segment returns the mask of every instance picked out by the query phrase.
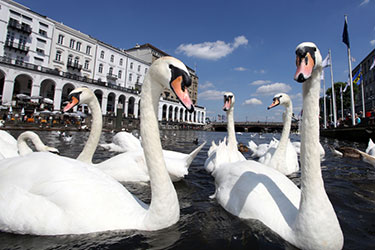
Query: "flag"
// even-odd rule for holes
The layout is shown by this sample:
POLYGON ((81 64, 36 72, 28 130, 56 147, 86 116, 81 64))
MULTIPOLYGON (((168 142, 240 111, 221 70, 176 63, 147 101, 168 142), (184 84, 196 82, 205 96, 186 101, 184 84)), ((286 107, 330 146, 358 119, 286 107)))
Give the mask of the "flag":
POLYGON ((361 78, 362 80, 362 75, 361 68, 353 77, 352 81, 353 83, 359 85, 360 83, 361 78))
POLYGON ((371 65, 369 70, 372 70, 375 66, 375 56, 372 64, 373 65, 371 65))
POLYGON ((325 59, 324 59, 322 63, 322 67, 325 68, 329 66, 331 66, 331 61, 330 54, 328 54, 325 59))
POLYGON ((321 76, 321 81, 325 80, 324 79, 324 71, 322 71, 321 76))
POLYGON ((342 37, 342 41, 346 44, 348 48, 350 48, 350 44, 349 40, 348 29, 347 20, 345 19, 344 29, 343 32, 342 37))

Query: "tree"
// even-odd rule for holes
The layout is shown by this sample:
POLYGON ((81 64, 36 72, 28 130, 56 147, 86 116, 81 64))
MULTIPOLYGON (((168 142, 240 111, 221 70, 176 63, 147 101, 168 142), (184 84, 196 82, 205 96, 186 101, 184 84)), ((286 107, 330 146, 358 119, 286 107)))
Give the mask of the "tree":
MULTIPOLYGON (((336 109, 341 112, 341 100, 340 87, 341 85, 343 90, 344 90, 347 83, 345 82, 337 82, 334 84, 336 103, 336 109)), ((350 87, 349 85, 344 93, 343 91, 343 106, 344 110, 351 110, 351 100, 350 91, 350 87)), ((332 89, 331 87, 327 89, 325 94, 330 98, 329 100, 333 99, 332 98, 332 89)), ((354 89, 354 97, 358 93, 359 89, 358 85, 354 84, 353 83, 354 89)), ((327 99, 326 108, 328 114, 330 109, 330 104, 327 99)), ((323 98, 320 98, 320 102, 322 108, 323 105, 323 98)), ((323 110, 321 110, 321 116, 323 116, 323 110)))

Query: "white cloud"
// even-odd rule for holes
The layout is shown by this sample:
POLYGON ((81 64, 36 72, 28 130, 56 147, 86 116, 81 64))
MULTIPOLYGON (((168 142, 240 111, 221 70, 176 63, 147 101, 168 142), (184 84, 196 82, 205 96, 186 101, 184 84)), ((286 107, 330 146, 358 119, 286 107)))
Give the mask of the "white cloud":
POLYGON ((207 90, 203 92, 198 94, 198 98, 199 98, 207 100, 218 100, 223 99, 224 91, 211 90, 207 90))
POLYGON ((366 5, 371 1, 369 0, 363 0, 361 4, 359 5, 361 6, 366 5))
POLYGON ((261 85, 271 83, 271 81, 267 80, 257 80, 252 82, 251 81, 250 85, 261 85))
POLYGON ((214 87, 213 83, 208 81, 207 81, 204 83, 199 85, 199 86, 201 89, 205 89, 214 87))
POLYGON ((266 70, 262 69, 258 70, 254 70, 254 73, 259 74, 265 74, 266 72, 266 70))
POLYGON ((250 98, 252 99, 244 100, 246 101, 242 104, 245 105, 259 105, 263 104, 262 101, 256 98, 250 98))
POLYGON ((221 58, 226 56, 231 53, 237 48, 242 45, 247 45, 248 41, 245 36, 239 36, 235 38, 233 43, 227 43, 219 40, 215 42, 205 42, 197 44, 180 44, 176 50, 176 53, 182 53, 190 57, 195 57, 203 59, 213 60, 217 60, 221 58))
POLYGON ((256 90, 256 94, 265 95, 269 95, 278 93, 283 92, 287 93, 287 92, 291 90, 291 88, 288 84, 282 83, 272 83, 274 84, 264 85, 260 87, 256 90))
POLYGON ((247 69, 243 67, 237 67, 233 69, 236 71, 246 71, 247 69))
POLYGON ((372 46, 375 46, 375 39, 373 40, 371 40, 370 43, 372 46))

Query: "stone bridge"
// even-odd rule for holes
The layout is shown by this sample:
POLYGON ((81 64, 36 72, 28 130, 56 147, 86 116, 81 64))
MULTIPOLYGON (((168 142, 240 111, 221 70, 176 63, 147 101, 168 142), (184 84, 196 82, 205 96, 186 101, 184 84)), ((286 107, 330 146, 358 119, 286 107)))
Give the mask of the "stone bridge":
MULTIPOLYGON (((235 122, 235 128, 236 132, 265 132, 263 133, 272 132, 281 132, 281 131, 283 127, 283 123, 281 122, 235 122)), ((226 131, 227 127, 227 123, 225 122, 211 122, 205 126, 205 129, 211 131, 226 131)), ((291 127, 291 131, 297 131, 298 129, 298 123, 294 122, 293 122, 291 127)))

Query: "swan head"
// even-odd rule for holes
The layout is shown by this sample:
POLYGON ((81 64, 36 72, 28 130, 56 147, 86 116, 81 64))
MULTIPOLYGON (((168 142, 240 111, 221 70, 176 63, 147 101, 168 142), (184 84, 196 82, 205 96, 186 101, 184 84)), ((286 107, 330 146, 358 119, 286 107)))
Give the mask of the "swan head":
POLYGON ((95 97, 94 93, 88 88, 84 87, 79 87, 81 88, 77 88, 71 91, 68 97, 68 100, 69 102, 65 107, 63 111, 65 112, 73 108, 74 106, 82 104, 87 104, 91 101, 93 97, 95 97))
POLYGON ((274 96, 272 104, 267 108, 268 110, 275 107, 279 105, 287 106, 290 105, 291 101, 290 96, 284 93, 279 93, 274 96))
POLYGON ((166 56, 160 58, 153 62, 148 72, 152 77, 154 82, 158 83, 164 88, 171 89, 178 98, 183 105, 191 114, 194 110, 194 106, 190 98, 188 88, 192 83, 190 75, 185 65, 179 60, 173 57, 166 56))
POLYGON ((224 104, 223 109, 224 111, 228 111, 234 106, 235 100, 234 94, 231 92, 225 92, 224 95, 224 104))
POLYGON ((296 63, 297 69, 294 78, 297 82, 304 82, 310 78, 311 77, 314 70, 320 67, 321 69, 322 62, 322 58, 319 50, 315 44, 311 42, 305 42, 298 45, 295 51, 296 55, 296 63))

